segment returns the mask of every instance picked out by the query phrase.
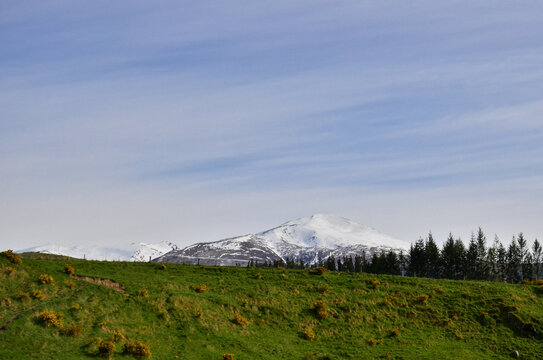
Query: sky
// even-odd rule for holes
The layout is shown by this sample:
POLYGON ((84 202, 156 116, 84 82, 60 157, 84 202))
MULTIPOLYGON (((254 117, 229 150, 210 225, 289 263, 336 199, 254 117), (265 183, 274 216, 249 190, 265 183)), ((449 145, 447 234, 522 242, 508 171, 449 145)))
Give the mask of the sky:
POLYGON ((23 1, 5 0, 0 3, 0 247, 18 249, 50 243, 61 245, 104 245, 170 241, 181 246, 266 230, 289 220, 320 213, 340 215, 411 243, 431 232, 439 243, 451 232, 466 241, 480 225, 490 241, 497 235, 505 244, 521 231, 530 240, 543 237, 543 3, 538 1, 310 1, 23 1))

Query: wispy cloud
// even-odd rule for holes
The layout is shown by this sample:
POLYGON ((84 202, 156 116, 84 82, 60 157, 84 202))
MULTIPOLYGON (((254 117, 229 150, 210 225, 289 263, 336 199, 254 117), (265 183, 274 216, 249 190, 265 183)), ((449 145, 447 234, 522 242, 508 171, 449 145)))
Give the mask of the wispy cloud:
POLYGON ((457 230, 463 234, 479 224, 506 237, 519 230, 541 238, 543 230, 534 215, 542 210, 535 200, 542 197, 543 155, 542 47, 539 36, 543 28, 533 3, 451 1, 446 4, 427 1, 382 3, 314 1, 310 4, 287 2, 160 2, 56 2, 5 3, 0 14, 0 173, 1 179, 0 240, 8 246, 29 246, 44 242, 157 240, 165 238, 181 244, 265 228, 291 218, 317 212, 336 212, 411 241, 431 228, 444 233, 457 230))

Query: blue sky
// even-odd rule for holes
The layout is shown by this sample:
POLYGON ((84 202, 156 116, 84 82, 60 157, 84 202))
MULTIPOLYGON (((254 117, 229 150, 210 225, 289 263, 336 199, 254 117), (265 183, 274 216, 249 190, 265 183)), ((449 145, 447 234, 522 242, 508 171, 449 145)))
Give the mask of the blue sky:
POLYGON ((451 231, 465 240, 478 226, 507 242, 521 230, 531 239, 543 237, 543 67, 543 4, 532 1, 411 1, 212 2, 144 1, 4 1, 0 7, 0 236, 2 247, 22 248, 50 242, 61 244, 100 244, 169 241, 182 245, 264 230, 288 220, 317 213, 331 213, 344 216, 404 240, 412 241, 432 230, 440 241, 451 231))

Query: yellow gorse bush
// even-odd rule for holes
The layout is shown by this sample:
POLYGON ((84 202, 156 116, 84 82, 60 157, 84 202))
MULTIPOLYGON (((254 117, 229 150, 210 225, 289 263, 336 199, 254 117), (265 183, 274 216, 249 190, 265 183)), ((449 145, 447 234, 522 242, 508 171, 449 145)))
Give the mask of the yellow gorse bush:
POLYGON ((321 300, 318 300, 313 303, 312 309, 314 310, 315 314, 318 319, 324 319, 328 317, 328 312, 327 307, 325 302, 321 300))
POLYGON ((22 259, 11 250, 7 250, 0 253, 2 255, 8 259, 14 264, 20 264, 22 263, 22 259))
POLYGON ((38 290, 33 290, 31 294, 33 298, 38 300, 42 300, 44 296, 43 295, 42 291, 37 289, 38 290))
POLYGON ((62 328, 63 324, 62 321, 63 315, 62 313, 58 313, 58 314, 52 311, 46 309, 38 314, 36 317, 37 321, 41 323, 46 327, 51 327, 62 328))
POLYGON ((72 275, 76 272, 75 271, 73 267, 74 266, 68 265, 70 264, 65 264, 64 269, 63 267, 63 272, 71 276, 72 275))
POLYGON ((54 279, 51 275, 43 274, 39 276, 39 282, 43 284, 52 284, 54 283, 54 279))
POLYGON ((125 353, 133 356, 142 358, 145 357, 150 357, 152 353, 148 345, 145 344, 139 341, 135 341, 137 342, 128 342, 124 344, 124 351, 125 353))
POLYGON ((303 334, 305 339, 310 340, 316 339, 315 338, 315 334, 311 327, 310 329, 309 327, 304 330, 304 334, 303 334))
POLYGON ((107 357, 109 358, 113 353, 116 347, 114 343, 110 341, 103 341, 105 342, 100 342, 98 348, 98 355, 102 357, 107 357))
POLYGON ((249 321, 244 317, 238 314, 236 314, 234 318, 234 323, 235 323, 242 326, 247 326, 249 323, 249 321))

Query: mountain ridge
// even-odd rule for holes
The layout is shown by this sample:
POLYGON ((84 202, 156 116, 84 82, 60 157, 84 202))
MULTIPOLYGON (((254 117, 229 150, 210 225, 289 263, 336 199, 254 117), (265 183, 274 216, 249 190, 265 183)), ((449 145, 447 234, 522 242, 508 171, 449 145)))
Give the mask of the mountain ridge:
POLYGON ((196 263, 210 265, 242 265, 250 261, 264 262, 285 261, 289 259, 312 264, 322 261, 331 256, 337 257, 361 255, 371 256, 375 252, 391 250, 397 252, 410 248, 408 243, 383 234, 372 228, 339 216, 322 214, 316 214, 312 216, 289 221, 271 229, 254 234, 248 234, 210 242, 205 242, 193 244, 182 249, 171 251, 153 260, 157 262, 167 262, 192 264, 196 263))

